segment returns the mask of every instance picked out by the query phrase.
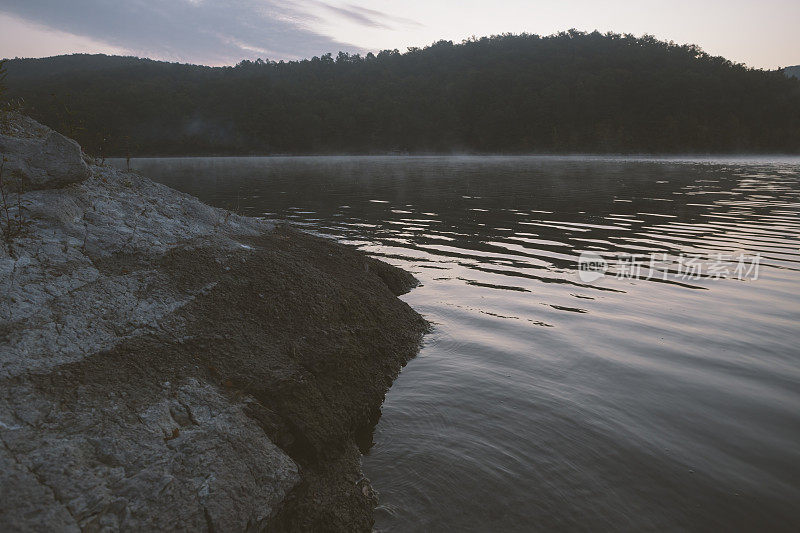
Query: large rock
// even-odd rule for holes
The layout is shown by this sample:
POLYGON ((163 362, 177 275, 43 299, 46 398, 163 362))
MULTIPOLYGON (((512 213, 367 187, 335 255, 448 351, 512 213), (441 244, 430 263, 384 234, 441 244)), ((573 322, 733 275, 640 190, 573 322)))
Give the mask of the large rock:
POLYGON ((47 131, 41 136, 29 136, 25 137, 5 135, 0 135, 0 153, 4 159, 3 178, 6 185, 16 192, 18 183, 25 190, 32 190, 58 188, 85 180, 90 176, 89 166, 84 162, 80 146, 74 141, 54 131, 47 131))
POLYGON ((404 363, 414 355, 427 323, 396 296, 415 283, 411 276, 336 243, 215 208, 133 173, 91 163, 85 180, 72 143, 31 120, 18 116, 0 142, 11 155, 9 165, 30 184, 19 197, 13 191, 9 217, 21 221, 18 232, 0 246, 0 531, 135 531, 168 530, 248 531, 266 528, 295 531, 371 531, 375 496, 360 470, 357 438, 376 422, 385 391, 404 363))
MULTIPOLYGON (((233 397, 197 376, 152 369, 138 378, 115 363, 107 374, 122 378, 119 386, 86 387, 82 375, 112 359, 113 348, 160 330, 173 314, 202 294, 210 279, 177 285, 173 277, 159 271, 158 264, 170 249, 189 243, 207 247, 223 261, 231 251, 243 250, 237 239, 272 231, 273 224, 230 214, 134 174, 96 165, 88 166, 77 144, 25 117, 16 117, 0 140, 0 149, 6 157, 3 179, 11 198, 10 215, 15 219, 21 206, 22 230, 0 245, 0 442, 0 531, 156 530, 199 529, 238 531, 257 527, 273 514, 301 478, 296 463, 270 440, 250 416, 252 397, 233 397), (22 179, 22 192, 18 195, 15 179, 22 179)), ((122 361, 136 360, 146 349, 133 350, 122 361)), ((180 335, 182 323, 174 324, 173 335, 180 335)), ((224 266, 214 262, 217 271, 224 272, 224 266)))

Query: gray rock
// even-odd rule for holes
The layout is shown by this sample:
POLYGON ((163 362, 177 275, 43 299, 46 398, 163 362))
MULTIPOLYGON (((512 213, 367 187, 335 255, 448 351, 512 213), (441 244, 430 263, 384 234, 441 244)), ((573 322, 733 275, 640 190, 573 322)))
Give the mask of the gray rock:
MULTIPOLYGON (((4 345, 0 345, 0 377, 17 375, 21 371, 43 371, 57 365, 79 360, 131 337, 158 329, 159 320, 191 301, 199 291, 176 291, 165 276, 153 267, 114 269, 110 256, 140 257, 142 266, 179 245, 199 240, 205 245, 233 251, 244 249, 237 239, 273 230, 274 225, 263 221, 239 216, 204 204, 197 199, 146 179, 134 173, 93 165, 89 180, 63 188, 24 192, 21 198, 26 229, 8 246, 0 247, 0 337, 4 334, 3 324, 13 325, 4 345)), ((14 197, 11 215, 16 217, 16 202, 14 197)))
POLYGON ((15 190, 20 187, 24 190, 34 190, 56 188, 85 180, 90 176, 89 168, 84 161, 80 147, 76 142, 54 131, 44 131, 27 128, 27 136, 0 135, 0 154, 4 159, 3 177, 5 184, 15 190), (33 135, 38 132, 39 136, 33 135))
POLYGON ((159 330, 163 321, 207 289, 203 283, 179 285, 157 267, 169 251, 194 244, 213 248, 221 256, 244 249, 236 239, 273 230, 273 225, 207 206, 194 198, 149 181, 136 174, 85 163, 78 144, 24 117, 18 117, 11 135, 0 135, 0 150, 7 159, 2 177, 23 178, 23 193, 11 188, 11 216, 24 220, 24 230, 0 247, 0 531, 147 530, 204 529, 240 531, 260 525, 300 481, 297 465, 267 437, 261 427, 245 413, 249 398, 229 398, 209 384, 192 377, 152 390, 90 392, 78 383, 41 389, 35 379, 56 379, 63 365, 79 364, 131 339, 159 330))
POLYGON ((208 530, 212 531, 291 530, 371 531, 375 498, 360 470, 356 436, 373 424, 389 383, 416 351, 427 324, 395 295, 413 285, 414 278, 345 246, 212 207, 136 174, 95 164, 57 137, 49 129, 24 117, 15 117, 0 143, 28 183, 43 186, 10 193, 9 213, 19 230, 0 242, 0 531, 93 531, 208 530), (84 159, 89 177, 79 177, 84 159))
POLYGON ((99 401, 95 398, 80 398, 67 409, 24 387, 0 401, 2 447, 0 451, 0 525, 4 531, 28 530, 67 531, 80 529, 145 530, 189 530, 242 531, 263 524, 299 480, 298 468, 244 412, 245 403, 230 401, 209 385, 190 378, 175 388, 168 388, 142 408, 132 409, 116 400, 99 401))

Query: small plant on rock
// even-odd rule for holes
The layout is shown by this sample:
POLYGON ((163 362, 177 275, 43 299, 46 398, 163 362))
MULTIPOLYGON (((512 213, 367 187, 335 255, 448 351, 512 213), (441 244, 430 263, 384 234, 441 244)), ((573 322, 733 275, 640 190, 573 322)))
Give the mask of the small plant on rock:
POLYGON ((16 200, 12 196, 12 192, 7 173, 5 171, 5 165, 8 160, 5 156, 0 155, 0 209, 3 211, 0 214, 0 228, 3 238, 9 249, 14 238, 21 233, 25 223, 23 216, 22 198, 23 192, 22 180, 18 179, 16 185, 16 200))
POLYGON ((7 60, 0 60, 0 133, 5 133, 10 130, 12 117, 16 114, 21 114, 24 109, 24 101, 20 98, 8 99, 8 89, 5 81, 7 76, 7 72, 5 66, 7 60))
POLYGON ((6 101, 7 86, 5 85, 5 81, 7 74, 5 66, 6 60, 0 60, 0 133, 5 132, 8 128, 8 114, 6 101))
POLYGON ((79 135, 86 129, 82 120, 80 120, 78 114, 73 108, 70 102, 72 97, 68 94, 62 98, 55 94, 51 94, 52 102, 58 121, 58 130, 67 137, 74 139, 78 139, 79 135))
POLYGON ((5 81, 7 76, 7 72, 5 66, 6 60, 2 59, 4 60, 0 60, 0 102, 4 102, 7 91, 7 87, 5 81))

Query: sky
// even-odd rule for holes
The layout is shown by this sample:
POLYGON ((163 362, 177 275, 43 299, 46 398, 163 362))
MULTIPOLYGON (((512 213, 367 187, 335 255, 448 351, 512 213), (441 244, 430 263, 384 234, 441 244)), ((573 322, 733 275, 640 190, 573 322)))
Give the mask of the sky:
POLYGON ((108 53, 211 65, 234 64, 243 59, 299 59, 341 50, 360 53, 427 45, 441 39, 457 42, 472 36, 525 32, 546 35, 569 29, 653 35, 663 40, 696 44, 706 51, 752 67, 769 69, 800 64, 800 0, 489 0, 228 0, 0 0, 0 57, 40 57, 71 53, 108 53))

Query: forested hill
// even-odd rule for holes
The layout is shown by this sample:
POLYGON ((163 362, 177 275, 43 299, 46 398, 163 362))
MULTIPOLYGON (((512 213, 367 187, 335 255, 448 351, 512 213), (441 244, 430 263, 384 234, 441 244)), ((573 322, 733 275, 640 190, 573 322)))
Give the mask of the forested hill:
POLYGON ((781 73, 752 70, 718 57, 711 57, 695 46, 670 44, 651 38, 570 31, 547 37, 528 35, 475 39, 458 44, 443 42, 402 53, 387 50, 378 54, 325 56, 297 62, 245 61, 236 66, 216 68, 160 62, 138 58, 80 55, 8 61, 9 95, 24 98, 27 112, 42 122, 78 139, 89 152, 121 155, 223 154, 439 152, 541 153, 548 152, 631 152, 644 153, 773 152, 800 153, 800 82, 781 73))
POLYGON ((784 73, 788 76, 796 78, 800 78, 800 65, 796 65, 798 66, 787 67, 784 69, 784 73))

